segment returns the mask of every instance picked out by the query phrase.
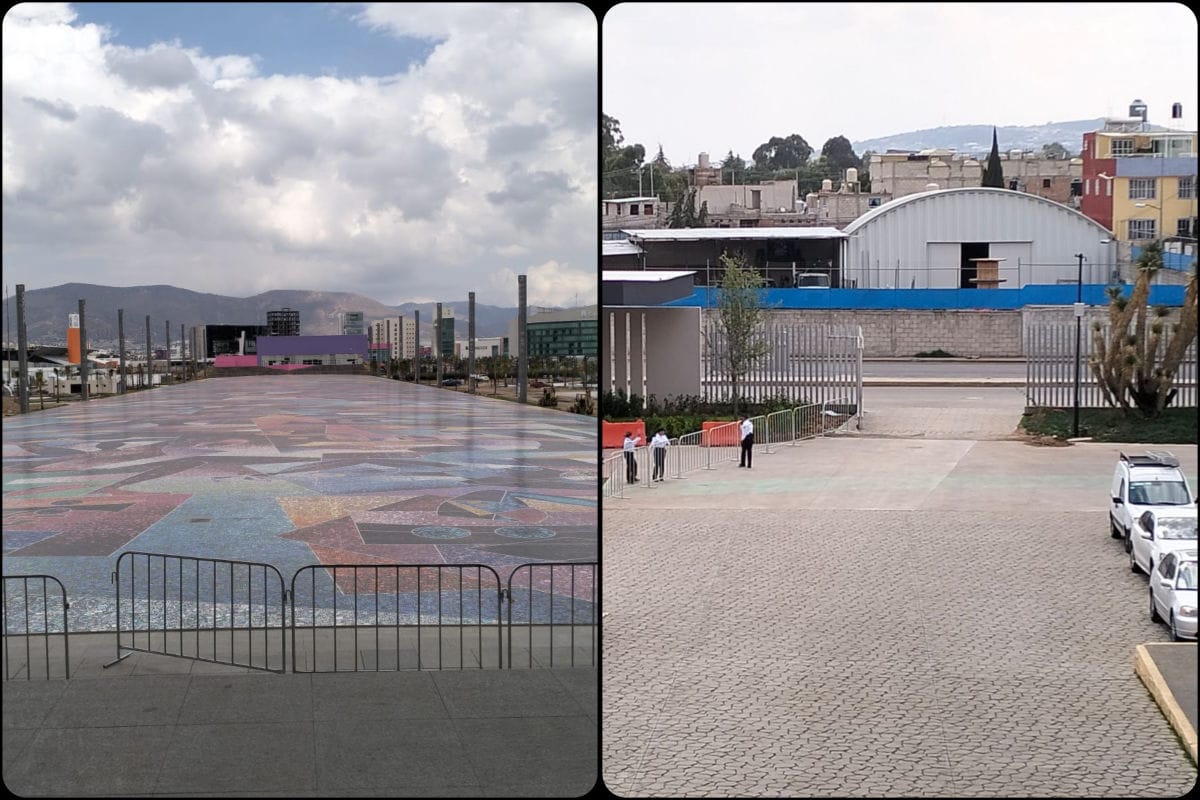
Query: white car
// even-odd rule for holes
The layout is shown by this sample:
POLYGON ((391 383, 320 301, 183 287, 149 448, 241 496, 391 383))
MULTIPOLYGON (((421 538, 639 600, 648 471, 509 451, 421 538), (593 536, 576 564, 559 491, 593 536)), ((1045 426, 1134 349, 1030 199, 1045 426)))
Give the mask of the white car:
POLYGON ((1152 622, 1167 621, 1174 641, 1197 638, 1197 549, 1193 549, 1170 552, 1164 556, 1159 566, 1150 576, 1150 618, 1152 622))
POLYGON ((1131 550, 1132 542, 1130 537, 1134 523, 1146 510, 1152 508, 1185 506, 1194 503, 1195 499, 1177 459, 1168 453, 1147 453, 1143 455, 1129 455, 1122 452, 1115 467, 1110 490, 1110 535, 1124 540, 1126 552, 1131 550))
POLYGON ((1131 536, 1130 569, 1135 572, 1152 573, 1156 565, 1166 553, 1179 550, 1195 549, 1197 541, 1197 509, 1194 505, 1189 507, 1151 509, 1144 512, 1135 523, 1131 536))

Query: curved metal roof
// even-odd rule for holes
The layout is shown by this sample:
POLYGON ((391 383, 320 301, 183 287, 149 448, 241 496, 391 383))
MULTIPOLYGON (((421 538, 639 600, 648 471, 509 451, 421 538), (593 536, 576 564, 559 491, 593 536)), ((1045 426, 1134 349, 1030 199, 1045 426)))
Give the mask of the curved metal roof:
POLYGON ((958 188, 932 190, 904 196, 887 203, 864 214, 846 226, 843 232, 849 236, 872 221, 904 206, 934 200, 972 195, 993 195, 1014 200, 1018 202, 1024 201, 1034 204, 1042 204, 1055 210, 1067 212, 1089 223, 1106 236, 1110 233, 1106 228, 1078 211, 1061 203, 1034 195, 1013 190, 988 187, 962 187, 958 188))

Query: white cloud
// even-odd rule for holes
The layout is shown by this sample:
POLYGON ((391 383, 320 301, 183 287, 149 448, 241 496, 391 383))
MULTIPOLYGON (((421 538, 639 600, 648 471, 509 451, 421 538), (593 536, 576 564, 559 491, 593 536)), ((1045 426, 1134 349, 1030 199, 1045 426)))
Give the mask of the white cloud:
POLYGON ((3 18, 3 247, 6 272, 32 289, 72 281, 113 284, 170 283, 201 291, 244 296, 275 287, 356 291, 392 304, 420 296, 453 299, 475 289, 481 303, 515 304, 515 284, 496 283, 495 274, 526 274, 541 303, 573 302, 576 293, 595 296, 596 19, 583 5, 367 5, 360 22, 397 35, 416 35, 439 41, 427 60, 405 73, 384 78, 260 74, 251 55, 210 56, 177 40, 134 49, 116 44, 103 26, 79 24, 69 5, 18 5, 3 18))
POLYGON ((1134 18, 1122 4, 1079 5, 1060 3, 714 3, 696 4, 628 3, 615 6, 604 16, 604 112, 619 119, 627 143, 641 142, 653 154, 660 142, 672 164, 695 163, 701 150, 720 160, 730 148, 748 159, 756 146, 772 137, 799 133, 817 150, 832 136, 844 135, 852 141, 938 126, 965 124, 1032 125, 1124 114, 1134 97, 1147 101, 1153 121, 1168 122, 1172 102, 1183 102, 1187 129, 1195 130, 1197 115, 1197 29, 1195 13, 1180 3, 1140 3, 1134 18))

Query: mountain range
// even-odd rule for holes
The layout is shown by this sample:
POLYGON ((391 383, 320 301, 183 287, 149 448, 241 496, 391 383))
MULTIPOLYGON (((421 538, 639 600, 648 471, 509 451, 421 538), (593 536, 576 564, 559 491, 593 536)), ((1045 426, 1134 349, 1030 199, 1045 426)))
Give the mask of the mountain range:
MULTIPOLYGON (((356 293, 274 289, 245 299, 198 292, 167 285, 117 287, 78 283, 25 291, 25 313, 28 343, 33 344, 65 344, 69 313, 77 313, 80 298, 85 301, 85 328, 89 342, 94 346, 116 345, 117 337, 117 309, 124 309, 124 331, 128 348, 145 341, 145 317, 149 315, 153 342, 162 345, 166 322, 170 321, 172 341, 178 341, 179 325, 224 324, 266 325, 266 311, 288 308, 300 313, 300 330, 302 335, 327 335, 340 333, 338 314, 344 311, 362 311, 366 323, 389 316, 408 315, 419 309, 423 338, 431 335, 436 303, 406 303, 393 307, 356 293)), ((509 322, 517 318, 519 310, 476 303, 476 337, 507 336, 509 322)), ((465 339, 468 332, 468 300, 443 302, 443 309, 454 309, 456 334, 465 339)), ((4 340, 16 342, 16 295, 4 300, 4 340)))
MULTIPOLYGON (((965 155, 986 156, 991 149, 993 125, 985 124, 947 126, 900 133, 871 139, 851 142, 854 151, 860 155, 866 151, 881 153, 890 150, 953 149, 965 155)), ((1043 125, 1021 126, 996 126, 999 149, 1003 152, 1016 149, 1038 151, 1045 145, 1057 142, 1073 155, 1080 153, 1083 133, 1103 128, 1104 118, 1061 122, 1049 122, 1043 125)))

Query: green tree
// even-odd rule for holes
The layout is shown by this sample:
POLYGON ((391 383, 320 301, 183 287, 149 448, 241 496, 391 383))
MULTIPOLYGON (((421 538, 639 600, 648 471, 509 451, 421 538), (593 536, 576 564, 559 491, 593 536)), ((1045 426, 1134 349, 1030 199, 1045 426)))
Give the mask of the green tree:
POLYGON ((35 382, 39 396, 39 402, 40 410, 44 410, 45 392, 45 386, 44 388, 45 379, 43 374, 40 370, 34 374, 34 382, 35 382))
POLYGON ((625 145, 618 119, 602 114, 601 135, 603 162, 602 187, 605 197, 628 196, 637 192, 639 181, 639 176, 644 165, 645 149, 641 144, 625 145))
POLYGON ((812 152, 811 146, 797 133, 784 138, 772 137, 765 143, 756 148, 752 156, 756 168, 761 168, 769 170, 788 169, 794 169, 807 163, 812 152))
POLYGON ((821 149, 821 155, 827 163, 830 169, 840 176, 849 168, 861 169, 862 161, 855 153, 849 141, 844 136, 840 135, 827 140, 821 149))
POLYGON ((1000 161, 996 128, 993 127, 993 144, 984 169, 981 183, 981 187, 1005 188, 1002 162, 1000 161))
POLYGON ((747 169, 745 160, 738 155, 736 155, 730 150, 720 166, 723 171, 733 170, 738 173, 744 173, 747 169))
POLYGON ((1109 325, 1107 336, 1099 322, 1092 325, 1093 351, 1088 363, 1109 406, 1119 406, 1127 416, 1135 408, 1145 417, 1158 417, 1177 395, 1175 381, 1179 366, 1188 348, 1197 337, 1197 263, 1193 260, 1178 323, 1169 323, 1169 309, 1163 306, 1148 309, 1148 299, 1151 282, 1162 266, 1162 243, 1156 240, 1144 246, 1137 262, 1137 275, 1129 297, 1124 297, 1121 286, 1109 287, 1109 325))
POLYGON ((720 258, 724 271, 717 302, 716 338, 720 341, 709 341, 709 348, 718 354, 721 365, 731 380, 734 414, 738 414, 740 398, 738 387, 745 375, 770 352, 771 345, 763 336, 764 315, 763 278, 757 271, 747 265, 744 256, 738 254, 733 256, 723 253, 720 258))
POLYGON ((1043 145, 1041 152, 1042 157, 1049 159, 1062 160, 1070 158, 1070 154, 1064 146, 1058 142, 1054 142, 1049 144, 1043 145))

